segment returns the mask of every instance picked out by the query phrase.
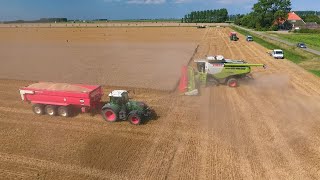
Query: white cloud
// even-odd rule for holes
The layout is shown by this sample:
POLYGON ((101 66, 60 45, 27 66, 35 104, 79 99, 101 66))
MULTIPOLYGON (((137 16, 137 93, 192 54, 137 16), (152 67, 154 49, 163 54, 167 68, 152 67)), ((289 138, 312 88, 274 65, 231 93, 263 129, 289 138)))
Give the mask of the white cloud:
POLYGON ((194 0, 174 0, 173 2, 178 4, 191 2, 194 0))
POLYGON ((166 0, 128 0, 127 3, 130 4, 161 4, 166 3, 166 0))
POLYGON ((163 4, 168 2, 171 3, 181 4, 186 3, 193 2, 196 0, 102 0, 107 3, 114 2, 124 2, 130 4, 163 4))

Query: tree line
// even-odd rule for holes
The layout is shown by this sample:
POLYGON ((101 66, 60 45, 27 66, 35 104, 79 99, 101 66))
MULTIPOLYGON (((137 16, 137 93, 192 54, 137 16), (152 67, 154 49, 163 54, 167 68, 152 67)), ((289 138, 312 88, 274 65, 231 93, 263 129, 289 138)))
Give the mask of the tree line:
POLYGON ((24 20, 8 21, 3 22, 6 24, 15 23, 48 23, 63 22, 68 22, 68 19, 66 18, 42 18, 38 20, 32 20, 28 21, 24 20))
POLYGON ((291 1, 289 0, 258 0, 258 2, 254 4, 252 9, 253 11, 245 15, 238 15, 234 23, 238 25, 240 25, 259 30, 278 30, 280 24, 281 24, 287 19, 288 15, 288 14, 291 10, 291 1))
POLYGON ((317 22, 315 23, 320 24, 320 17, 318 15, 312 14, 304 14, 299 16, 306 22, 317 22))
MULTIPOLYGON (((194 11, 184 16, 181 21, 185 23, 220 23, 225 22, 228 20, 232 20, 235 24, 240 25, 258 30, 278 30, 279 26, 287 19, 288 15, 291 10, 291 0, 258 0, 258 2, 254 4, 250 13, 241 15, 241 14, 230 16, 228 16, 228 12, 226 8, 221 9, 200 11, 194 11)), ((291 26, 288 23, 287 26, 291 26)))
POLYGON ((208 10, 200 11, 193 11, 190 13, 184 16, 181 20, 182 23, 220 23, 224 22, 228 20, 228 13, 227 9, 223 8, 223 9, 208 10))
POLYGON ((295 11, 295 13, 299 15, 305 22, 317 22, 315 23, 320 24, 320 11, 295 11))
POLYGON ((313 15, 320 16, 320 11, 296 11, 294 12, 300 16, 313 15))

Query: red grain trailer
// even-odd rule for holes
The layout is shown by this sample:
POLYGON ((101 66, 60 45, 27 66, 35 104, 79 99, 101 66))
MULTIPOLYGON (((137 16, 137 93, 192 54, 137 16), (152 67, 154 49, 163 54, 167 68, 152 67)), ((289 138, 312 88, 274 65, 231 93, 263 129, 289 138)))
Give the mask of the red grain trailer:
POLYGON ((72 84, 62 83, 39 82, 20 89, 20 92, 22 100, 33 104, 33 112, 38 115, 47 114, 51 116, 59 115, 65 117, 71 116, 73 108, 79 108, 83 113, 89 110, 98 109, 101 107, 101 99, 103 95, 103 91, 101 86, 95 85, 72 84))

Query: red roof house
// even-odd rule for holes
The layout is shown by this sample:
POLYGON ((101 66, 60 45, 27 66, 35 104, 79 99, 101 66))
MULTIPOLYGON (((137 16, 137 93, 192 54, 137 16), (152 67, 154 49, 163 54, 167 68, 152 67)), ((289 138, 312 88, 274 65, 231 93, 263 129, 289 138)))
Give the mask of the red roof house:
POLYGON ((301 27, 306 25, 306 24, 301 17, 293 12, 289 12, 291 13, 288 13, 288 18, 286 19, 280 18, 274 22, 275 25, 279 25, 279 28, 282 29, 299 29, 301 27))
POLYGON ((298 16, 298 15, 293 12, 291 12, 288 14, 288 17, 287 21, 292 24, 294 30, 295 29, 302 27, 300 26, 305 26, 306 23, 302 20, 302 18, 298 16))
POLYGON ((302 20, 298 15, 293 12, 289 12, 291 13, 288 13, 288 19, 286 20, 295 21, 293 20, 297 21, 302 20))

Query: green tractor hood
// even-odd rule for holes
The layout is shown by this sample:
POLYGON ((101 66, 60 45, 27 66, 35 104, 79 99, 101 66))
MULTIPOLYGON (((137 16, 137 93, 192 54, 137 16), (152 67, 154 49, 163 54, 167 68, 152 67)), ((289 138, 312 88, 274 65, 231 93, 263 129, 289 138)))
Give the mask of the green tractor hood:
POLYGON ((143 111, 147 109, 148 107, 144 102, 136 101, 130 101, 126 103, 128 110, 133 111, 131 110, 143 111))

